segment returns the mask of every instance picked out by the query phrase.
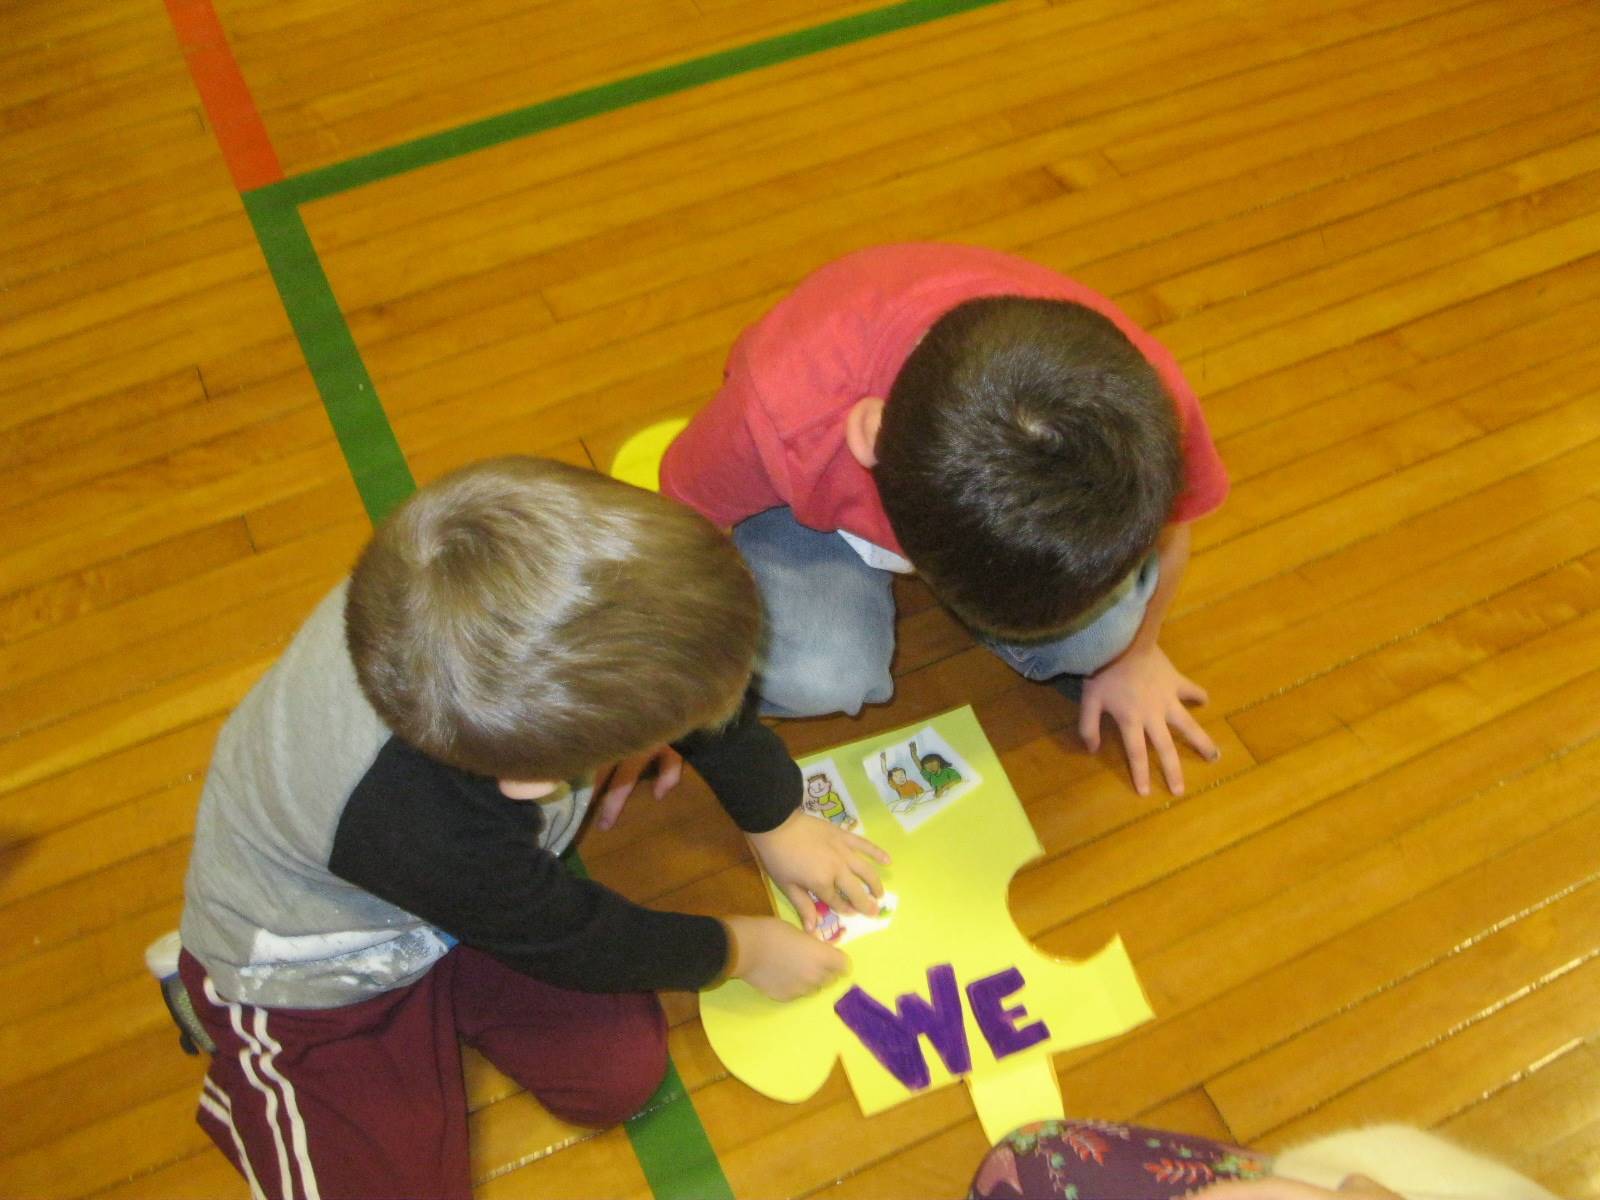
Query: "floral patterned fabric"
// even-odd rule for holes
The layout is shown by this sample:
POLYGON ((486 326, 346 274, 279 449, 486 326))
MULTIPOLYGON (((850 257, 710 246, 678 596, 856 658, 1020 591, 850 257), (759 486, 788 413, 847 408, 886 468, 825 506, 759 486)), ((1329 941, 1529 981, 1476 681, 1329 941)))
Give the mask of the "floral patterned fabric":
POLYGON ((972 1184, 968 1200, 1174 1200, 1226 1180, 1260 1178, 1270 1170, 1270 1159, 1249 1150, 1190 1135, 1108 1122, 1066 1120, 1029 1123, 1003 1138, 982 1161, 972 1184))

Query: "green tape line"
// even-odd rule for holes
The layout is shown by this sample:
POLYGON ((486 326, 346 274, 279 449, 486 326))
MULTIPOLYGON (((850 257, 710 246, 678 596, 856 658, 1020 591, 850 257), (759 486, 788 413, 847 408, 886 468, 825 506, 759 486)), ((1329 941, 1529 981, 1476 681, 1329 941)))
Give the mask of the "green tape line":
POLYGON ((414 480, 296 206, 262 188, 242 198, 272 275, 368 515, 375 525, 416 489, 414 480))
POLYGON ((642 1111, 624 1126, 656 1200, 734 1200, 734 1194, 675 1066, 669 1059, 666 1077, 657 1092, 642 1111))
MULTIPOLYGON (((635 1153, 656 1200, 734 1200, 734 1194, 674 1063, 669 1058, 663 1082, 641 1111, 624 1125, 635 1153)), ((562 854, 562 861, 570 873, 586 880, 591 877, 574 847, 562 854)))
POLYGON ((712 54, 570 94, 291 177, 257 191, 280 193, 289 203, 300 204, 330 196, 483 149, 701 85, 1002 2, 998 0, 905 0, 899 3, 712 54))

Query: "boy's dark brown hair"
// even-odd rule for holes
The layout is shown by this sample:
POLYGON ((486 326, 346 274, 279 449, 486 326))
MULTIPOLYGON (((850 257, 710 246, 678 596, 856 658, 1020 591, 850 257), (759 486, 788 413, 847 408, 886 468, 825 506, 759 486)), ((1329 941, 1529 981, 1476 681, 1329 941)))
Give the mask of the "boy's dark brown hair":
POLYGON ((1108 594, 1152 550, 1182 485, 1182 462, 1175 408, 1154 369, 1113 322, 1090 309, 1067 301, 998 297, 968 301, 941 317, 905 361, 890 390, 877 440, 874 476, 892 527, 907 555, 943 602, 977 630, 1011 638, 1041 638, 1062 632, 1108 594))
POLYGON ((384 522, 354 568, 346 606, 346 637, 363 691, 392 731, 430 756, 468 771, 511 780, 572 780, 599 766, 726 719, 738 707, 751 671, 759 636, 759 604, 752 578, 728 540, 699 515, 660 496, 564 463, 510 456, 464 467, 419 490, 384 522))

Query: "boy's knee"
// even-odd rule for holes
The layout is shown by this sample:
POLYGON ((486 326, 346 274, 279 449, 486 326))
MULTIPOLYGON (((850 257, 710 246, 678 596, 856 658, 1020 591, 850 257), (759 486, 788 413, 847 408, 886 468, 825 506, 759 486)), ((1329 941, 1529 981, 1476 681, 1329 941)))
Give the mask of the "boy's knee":
POLYGON ((546 1104, 554 1114, 571 1123, 598 1129, 608 1128, 623 1123, 644 1109, 660 1087, 666 1075, 668 1061, 664 1041, 660 1051, 650 1062, 634 1060, 621 1067, 614 1067, 604 1072, 606 1077, 591 1095, 571 1098, 567 1103, 546 1104))
POLYGON ((887 666, 868 668, 858 661, 855 669, 829 670, 823 667, 774 675, 763 672, 759 681, 759 691, 765 711, 777 716, 804 717, 838 714, 856 715, 865 704, 886 702, 893 695, 893 681, 887 666))
POLYGON ((661 1086, 669 1065, 665 1016, 653 995, 641 995, 639 1010, 617 1034, 610 1053, 595 1059, 584 1089, 559 1096, 540 1096, 546 1108, 561 1119, 591 1128, 606 1128, 620 1124, 641 1111, 661 1086))

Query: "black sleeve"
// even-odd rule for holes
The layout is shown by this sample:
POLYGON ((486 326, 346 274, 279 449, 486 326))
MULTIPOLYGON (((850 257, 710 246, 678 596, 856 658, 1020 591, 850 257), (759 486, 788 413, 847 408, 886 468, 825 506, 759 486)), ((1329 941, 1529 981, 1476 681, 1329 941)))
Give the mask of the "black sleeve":
POLYGON ((554 985, 591 992, 702 988, 720 973, 729 954, 725 930, 716 919, 647 909, 599 884, 576 876, 537 842, 541 821, 536 803, 512 801, 500 795, 493 781, 470 776, 431 760, 393 738, 351 795, 336 831, 329 867, 335 874, 432 924, 463 943, 489 953, 516 970, 554 985))
POLYGON ((779 826, 800 805, 803 786, 800 769, 780 738, 759 720, 758 699, 752 690, 736 718, 720 729, 699 731, 673 744, 688 764, 700 774, 737 825, 747 833, 763 833, 779 826))

